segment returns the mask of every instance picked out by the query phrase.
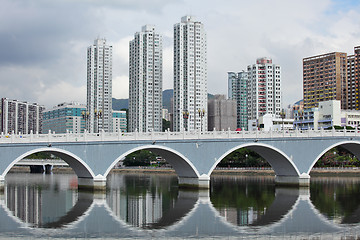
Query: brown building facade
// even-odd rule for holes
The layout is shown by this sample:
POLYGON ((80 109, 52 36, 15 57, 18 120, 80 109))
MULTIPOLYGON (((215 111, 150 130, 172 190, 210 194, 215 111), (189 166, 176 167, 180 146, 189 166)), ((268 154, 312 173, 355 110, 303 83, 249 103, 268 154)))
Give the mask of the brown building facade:
POLYGON ((331 100, 340 100, 342 109, 348 109, 348 89, 347 66, 347 53, 334 52, 326 54, 310 57, 303 59, 303 85, 304 105, 304 109, 307 109, 317 107, 319 102, 331 100))
POLYGON ((360 91, 359 93, 360 73, 360 46, 358 46, 354 48, 354 55, 349 55, 348 58, 347 66, 348 86, 348 109, 356 110, 360 110, 359 99, 360 91))

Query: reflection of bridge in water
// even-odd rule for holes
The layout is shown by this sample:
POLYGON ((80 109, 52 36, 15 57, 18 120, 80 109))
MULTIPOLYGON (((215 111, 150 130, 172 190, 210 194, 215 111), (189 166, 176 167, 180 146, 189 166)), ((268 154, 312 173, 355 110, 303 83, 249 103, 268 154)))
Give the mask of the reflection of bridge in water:
MULTIPOLYGON (((239 226, 232 224, 233 220, 220 215, 218 211, 212 205, 208 191, 179 191, 177 198, 166 213, 161 213, 159 209, 149 207, 149 212, 144 212, 150 217, 154 217, 154 222, 148 221, 148 223, 139 227, 138 223, 144 220, 143 216, 139 215, 139 219, 134 222, 126 222, 118 199, 123 199, 122 193, 119 191, 107 196, 103 194, 81 193, 77 196, 72 195, 65 200, 66 211, 63 215, 41 224, 33 224, 28 221, 37 221, 36 218, 26 218, 27 214, 45 214, 46 211, 36 204, 37 201, 44 201, 40 191, 32 191, 23 187, 6 187, 6 191, 0 197, 0 231, 2 235, 14 232, 25 235, 41 233, 54 237, 80 237, 85 233, 89 236, 97 237, 106 236, 131 237, 137 236, 142 237, 164 237, 219 236, 262 235, 305 234, 326 233, 331 234, 347 230, 351 227, 354 231, 354 225, 336 225, 319 213, 310 201, 309 189, 299 189, 277 188, 275 192, 275 199, 263 216, 248 226, 239 226), (29 211, 30 206, 24 208, 18 204, 13 204, 11 199, 16 196, 28 196, 27 202, 22 202, 21 204, 35 205, 37 211, 29 211), (47 230, 43 228, 57 228, 57 231, 47 230)), ((360 216, 355 211, 351 218, 351 223, 360 223, 360 216)), ((142 200, 137 201, 133 199, 126 204, 139 204, 142 200)), ((162 204, 160 199, 154 199, 152 203, 162 204)))

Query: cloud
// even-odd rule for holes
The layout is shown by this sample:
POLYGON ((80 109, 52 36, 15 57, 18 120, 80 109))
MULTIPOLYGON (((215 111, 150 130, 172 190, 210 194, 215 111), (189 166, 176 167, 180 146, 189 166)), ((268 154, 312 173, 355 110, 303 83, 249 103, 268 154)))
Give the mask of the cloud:
POLYGON ((113 93, 113 97, 116 98, 120 99, 121 98, 128 98, 129 88, 129 80, 128 75, 124 75, 120 76, 116 76, 115 79, 114 77, 112 83, 113 93))
POLYGON ((40 91, 38 99, 41 104, 45 104, 46 108, 51 108, 51 106, 54 106, 60 103, 66 102, 70 102, 74 101, 80 103, 85 104, 86 94, 86 85, 84 85, 77 87, 67 82, 65 82, 61 81, 51 87, 42 88, 42 91, 40 91))
POLYGON ((172 88, 173 75, 173 25, 178 22, 182 16, 188 14, 195 15, 199 21, 203 22, 208 36, 208 92, 213 93, 227 93, 227 71, 241 71, 261 56, 273 57, 274 63, 282 65, 283 98, 284 104, 293 103, 302 97, 302 58, 327 52, 342 51, 352 54, 354 46, 359 45, 360 26, 359 5, 349 1, 342 7, 342 1, 318 0, 291 1, 285 0, 268 1, 264 0, 253 1, 235 0, 218 1, 192 0, 175 1, 161 0, 152 1, 140 0, 81 0, 77 1, 63 0, 38 0, 34 1, 22 0, 3 0, 0 14, 0 96, 29 101, 52 106, 61 102, 75 100, 86 103, 86 50, 93 42, 96 37, 105 37, 109 44, 113 45, 113 96, 119 98, 128 98, 128 46, 135 33, 145 24, 154 24, 163 37, 163 89, 172 88))

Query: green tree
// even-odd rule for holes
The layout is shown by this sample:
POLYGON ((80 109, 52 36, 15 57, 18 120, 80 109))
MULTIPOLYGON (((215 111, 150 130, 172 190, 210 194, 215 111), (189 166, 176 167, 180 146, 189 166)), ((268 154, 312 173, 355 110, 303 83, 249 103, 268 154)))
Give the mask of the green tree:
POLYGON ((163 118, 162 121, 162 131, 165 132, 165 130, 169 129, 170 127, 170 121, 167 121, 167 120, 163 118))
POLYGON ((224 158, 218 165, 220 167, 270 167, 269 163, 258 154, 257 153, 246 148, 242 148, 233 152, 224 158))
POLYGON ((148 150, 140 150, 126 156, 123 162, 124 165, 127 166, 149 166, 151 161, 155 161, 157 156, 157 155, 148 150))
POLYGON ((350 152, 344 148, 340 146, 331 149, 324 154, 317 162, 314 166, 315 167, 329 167, 348 166, 360 166, 360 163, 358 159, 350 152))

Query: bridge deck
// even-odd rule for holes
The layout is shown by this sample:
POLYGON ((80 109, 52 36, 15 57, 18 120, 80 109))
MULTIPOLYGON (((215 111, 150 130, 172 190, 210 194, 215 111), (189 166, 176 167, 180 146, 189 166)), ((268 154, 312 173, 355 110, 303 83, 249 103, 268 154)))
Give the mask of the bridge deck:
POLYGON ((143 140, 171 140, 194 139, 224 139, 239 138, 248 139, 279 138, 300 138, 323 137, 334 137, 339 136, 356 137, 360 136, 360 132, 357 130, 324 130, 297 130, 275 131, 207 131, 202 132, 198 131, 192 132, 172 132, 168 131, 164 132, 155 132, 143 133, 139 132, 125 133, 106 133, 102 132, 98 133, 63 133, 33 134, 0 134, 0 143, 20 143, 43 142, 62 142, 93 141, 120 141, 143 140))

